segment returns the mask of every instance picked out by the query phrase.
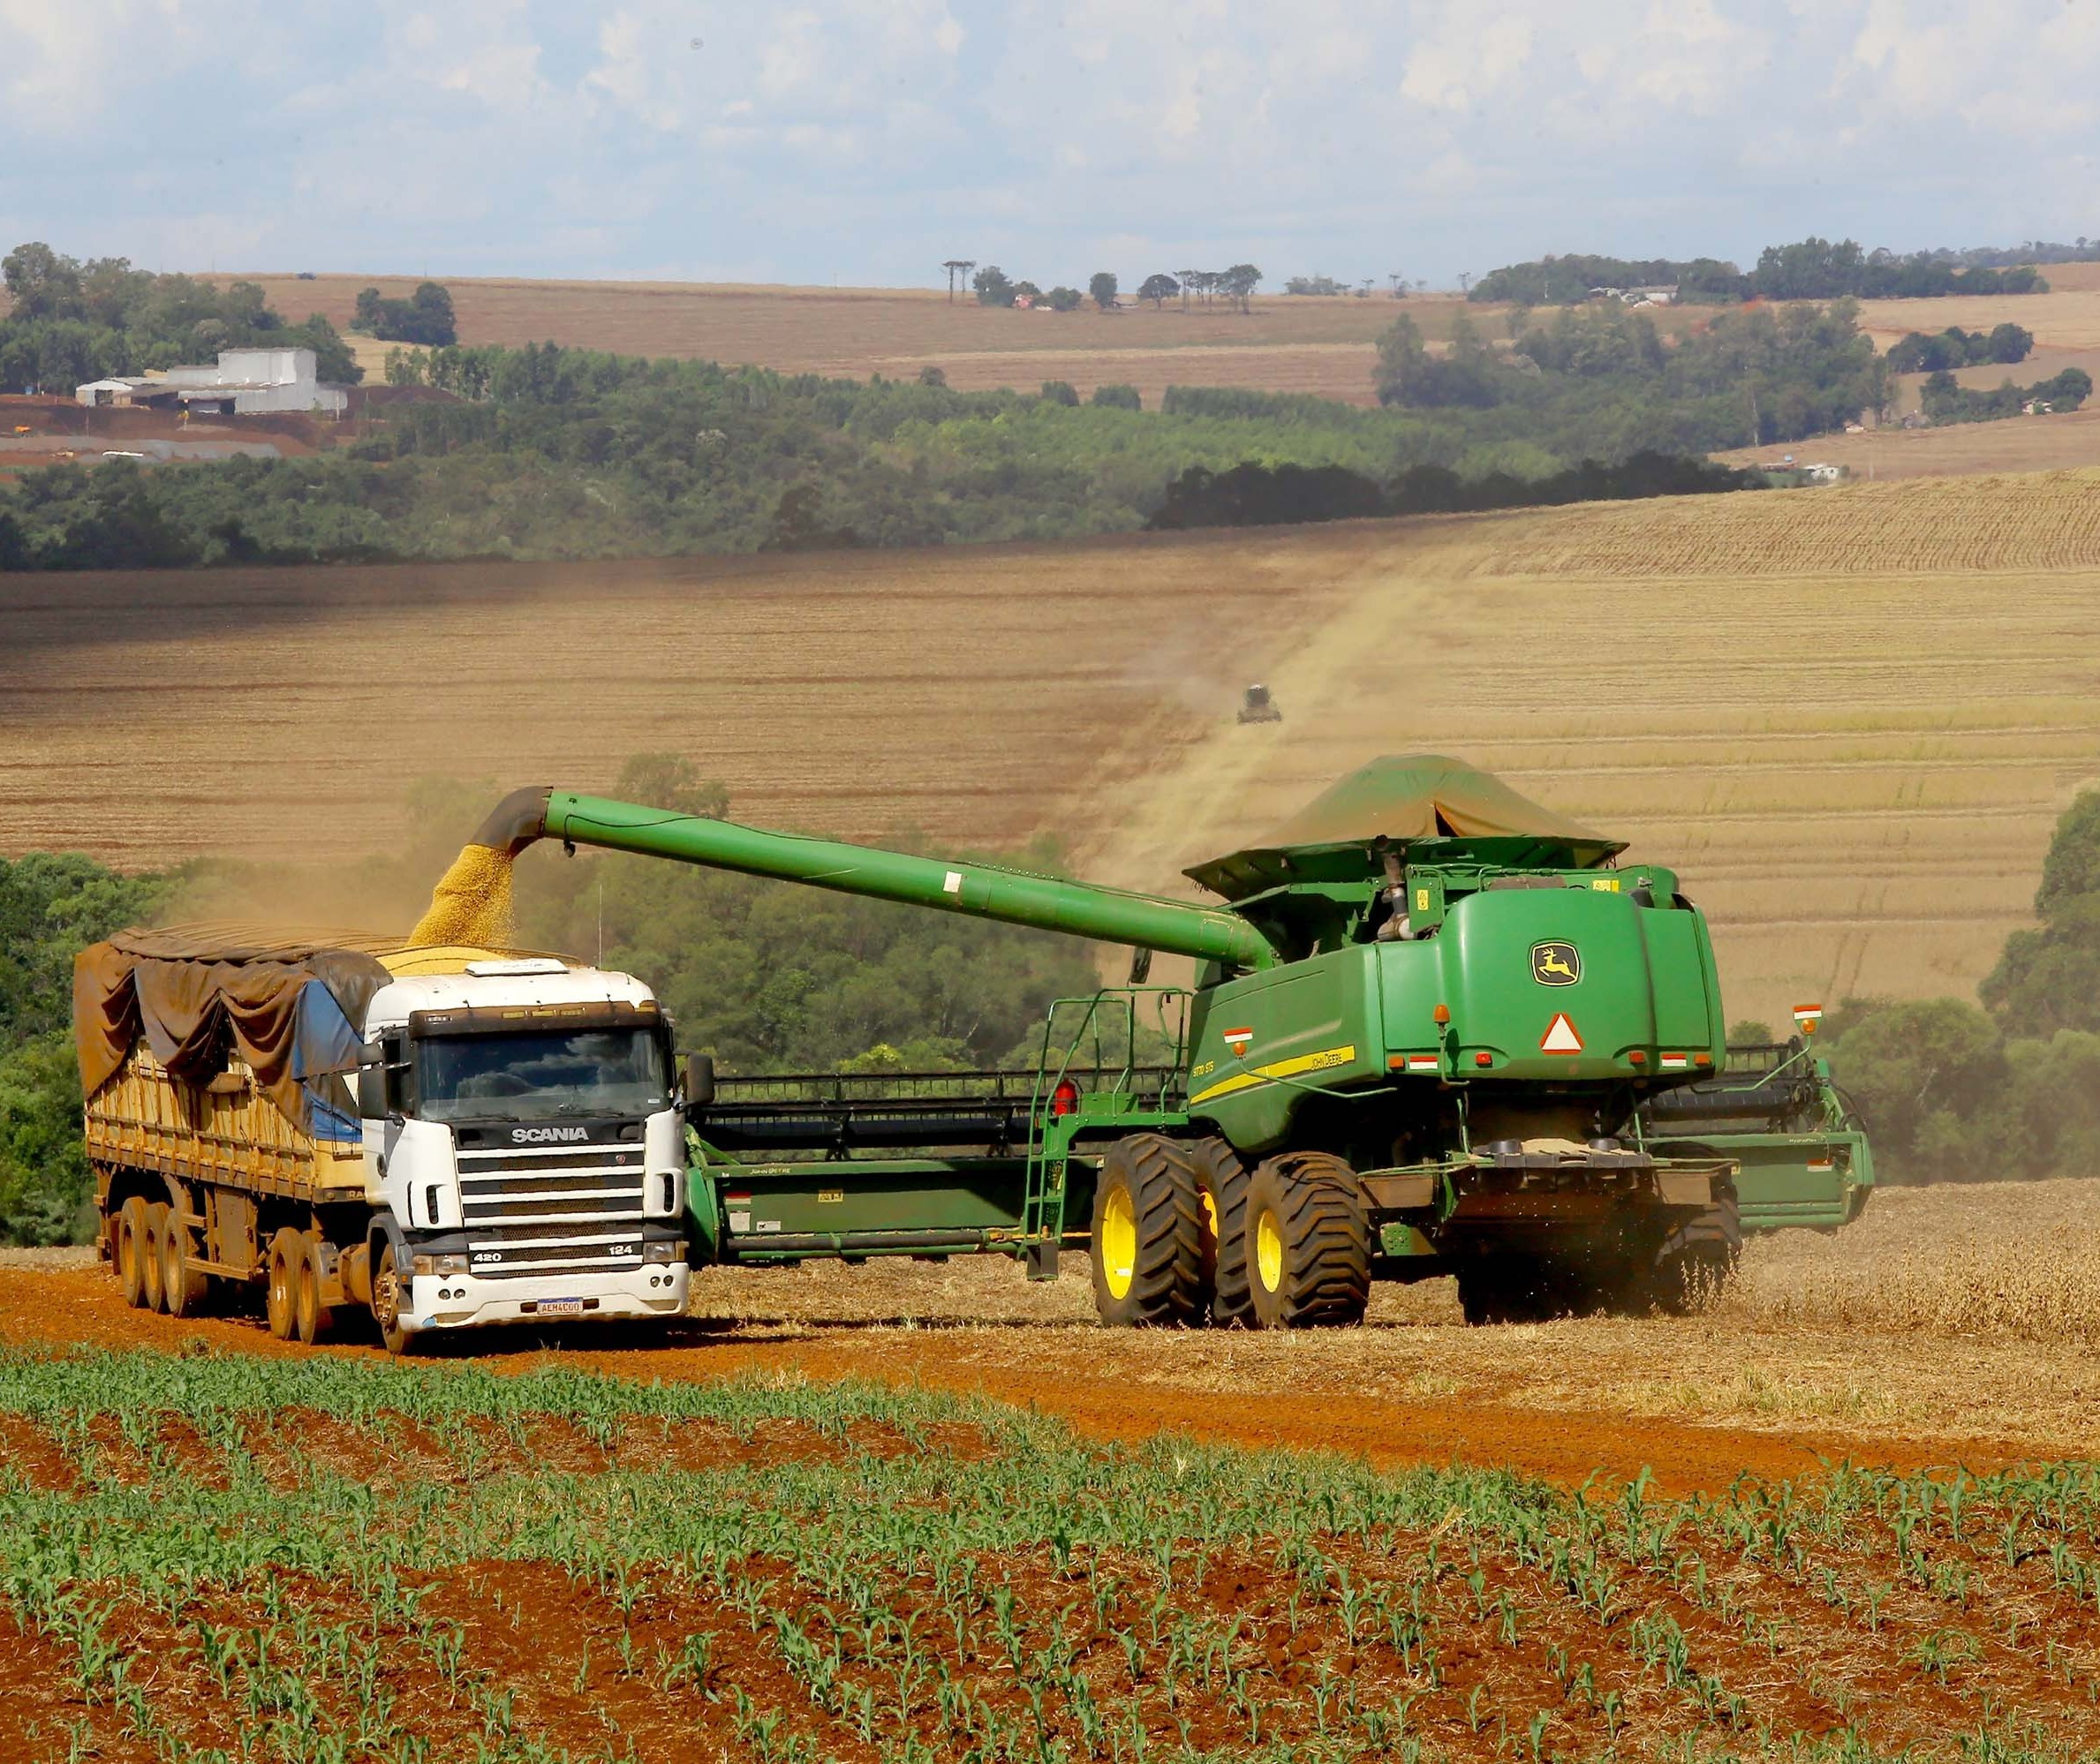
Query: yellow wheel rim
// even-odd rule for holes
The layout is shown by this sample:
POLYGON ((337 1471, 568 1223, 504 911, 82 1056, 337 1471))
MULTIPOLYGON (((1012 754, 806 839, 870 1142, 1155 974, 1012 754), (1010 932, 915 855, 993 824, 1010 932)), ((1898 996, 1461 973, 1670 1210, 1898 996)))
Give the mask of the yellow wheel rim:
POLYGON ((1265 1207, 1258 1218, 1256 1236, 1257 1267, 1264 1289, 1273 1293, 1280 1288, 1283 1271, 1284 1252, 1283 1240, 1273 1211, 1265 1207))
POLYGON ((1137 1220, 1129 1190, 1119 1184, 1109 1190, 1103 1207, 1100 1250, 1105 1281, 1112 1296, 1120 1300, 1128 1294, 1132 1284, 1137 1246, 1137 1220))
POLYGON ((1200 1202, 1205 1219, 1205 1228, 1207 1240, 1214 1244, 1219 1237, 1219 1216, 1214 1195, 1206 1188, 1200 1193, 1200 1202))

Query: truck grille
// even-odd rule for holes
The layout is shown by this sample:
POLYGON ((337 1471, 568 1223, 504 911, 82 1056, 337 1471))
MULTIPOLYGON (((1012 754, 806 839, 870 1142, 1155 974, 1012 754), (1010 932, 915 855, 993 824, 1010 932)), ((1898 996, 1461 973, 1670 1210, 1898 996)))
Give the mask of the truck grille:
POLYGON ((632 1268, 642 1259, 645 1173, 643 1148, 629 1143, 458 1150, 457 1162, 465 1226, 474 1274, 485 1278, 632 1268))

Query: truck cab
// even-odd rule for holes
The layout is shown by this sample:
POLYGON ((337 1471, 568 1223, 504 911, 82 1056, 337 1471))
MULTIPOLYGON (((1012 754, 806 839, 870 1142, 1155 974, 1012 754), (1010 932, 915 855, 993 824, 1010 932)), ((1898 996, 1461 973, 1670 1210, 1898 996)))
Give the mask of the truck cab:
POLYGON ((462 956, 418 951, 369 1001, 358 1081, 375 1311, 390 1308, 401 1333, 561 1316, 646 1318, 680 1315, 687 1300, 684 1134, 675 1093, 669 1025, 647 988, 631 976, 571 965, 555 957, 462 956))

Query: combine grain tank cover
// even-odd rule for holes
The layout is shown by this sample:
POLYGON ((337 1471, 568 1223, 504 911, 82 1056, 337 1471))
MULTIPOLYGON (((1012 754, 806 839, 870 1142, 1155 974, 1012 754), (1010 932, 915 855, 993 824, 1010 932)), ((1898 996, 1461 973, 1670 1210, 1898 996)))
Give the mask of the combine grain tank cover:
POLYGON ((331 933, 308 939, 238 925, 202 924, 125 932, 81 952, 74 962, 74 1024, 83 1094, 90 1097, 118 1070, 133 1044, 142 1037, 174 1079, 200 1087, 223 1070, 229 1052, 238 1052, 277 1108, 303 1131, 321 1139, 355 1138, 358 1130, 340 1075, 355 1069, 364 1015, 372 996, 392 977, 379 958, 400 942, 331 933))
POLYGON ((1460 840, 1484 861, 1514 867, 1589 868, 1603 863, 1626 848, 1530 800, 1491 775, 1443 755, 1407 755, 1377 758, 1339 781, 1254 847, 1196 865, 1183 873, 1231 901, 1282 884, 1353 869, 1380 842, 1403 849, 1427 841, 1460 840))

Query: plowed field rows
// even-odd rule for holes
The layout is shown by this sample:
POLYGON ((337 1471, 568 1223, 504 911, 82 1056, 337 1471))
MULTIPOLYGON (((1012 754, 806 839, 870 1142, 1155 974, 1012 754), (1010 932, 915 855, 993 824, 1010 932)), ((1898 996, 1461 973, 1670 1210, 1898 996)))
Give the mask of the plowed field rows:
POLYGON ((276 1343, 240 1314, 171 1320, 125 1308, 111 1276, 71 1252, 0 1252, 0 1730, 9 1760, 789 1759, 1605 1760, 1670 1757, 2072 1764, 2100 1747, 2100 1492, 2089 1460, 2100 1303, 2089 1184, 1891 1193, 1846 1237, 1754 1242, 1741 1289, 1708 1318, 1461 1329, 1447 1291, 1382 1288, 1369 1327, 1313 1337, 1103 1331, 1086 1323, 1086 1275, 1044 1289, 986 1263, 706 1277, 691 1323, 667 1338, 572 1326, 557 1338, 482 1337, 487 1357, 396 1365, 356 1337, 311 1350, 276 1343))

